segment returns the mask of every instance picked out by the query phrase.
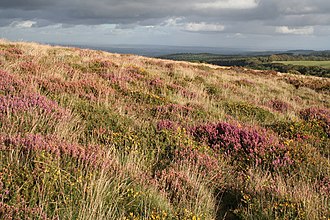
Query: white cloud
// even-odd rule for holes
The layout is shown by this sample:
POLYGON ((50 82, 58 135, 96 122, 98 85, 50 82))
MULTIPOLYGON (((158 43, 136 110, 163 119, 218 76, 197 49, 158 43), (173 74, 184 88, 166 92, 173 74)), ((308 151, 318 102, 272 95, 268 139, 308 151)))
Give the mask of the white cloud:
POLYGON ((295 5, 295 6, 283 8, 283 11, 287 14, 305 14, 312 13, 318 10, 319 9, 315 6, 299 6, 295 5))
POLYGON ((161 25, 166 26, 171 26, 169 27, 174 26, 178 26, 180 22, 184 20, 184 18, 182 17, 173 17, 171 18, 170 18, 164 21, 161 25))
POLYGON ((10 26, 18 28, 30 28, 34 27, 37 23, 36 21, 27 20, 25 21, 15 21, 10 24, 10 26))
POLYGON ((184 30, 194 32, 219 32, 224 30, 225 28, 225 26, 220 24, 213 24, 202 22, 200 23, 188 23, 184 25, 184 30))
POLYGON ((303 35, 310 35, 314 33, 314 27, 310 26, 304 27, 295 28, 291 28, 287 26, 280 26, 275 28, 277 33, 286 34, 303 35))
POLYGON ((196 4, 196 8, 199 9, 247 9, 256 8, 259 4, 259 0, 216 0, 218 1, 214 1, 205 3, 200 3, 196 4))

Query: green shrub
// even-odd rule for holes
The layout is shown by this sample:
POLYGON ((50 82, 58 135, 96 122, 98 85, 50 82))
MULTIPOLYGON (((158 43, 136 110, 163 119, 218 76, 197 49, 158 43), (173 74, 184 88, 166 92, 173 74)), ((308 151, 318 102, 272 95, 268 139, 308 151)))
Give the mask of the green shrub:
POLYGON ((249 120, 255 120, 263 124, 268 123, 274 120, 275 116, 269 111, 260 107, 247 103, 235 102, 225 102, 222 106, 227 114, 228 114, 236 118, 236 119, 244 121, 249 120))

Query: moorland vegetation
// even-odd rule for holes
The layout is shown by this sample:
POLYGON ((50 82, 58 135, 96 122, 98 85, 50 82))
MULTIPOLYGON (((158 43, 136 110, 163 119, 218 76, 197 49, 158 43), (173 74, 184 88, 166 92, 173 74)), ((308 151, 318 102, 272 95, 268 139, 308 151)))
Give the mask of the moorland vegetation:
POLYGON ((0 218, 5 219, 229 219, 329 219, 330 172, 329 153, 330 121, 330 80, 325 78, 297 75, 272 71, 259 71, 233 67, 224 67, 108 53, 102 51, 42 45, 31 43, 16 43, 0 40, 0 218))

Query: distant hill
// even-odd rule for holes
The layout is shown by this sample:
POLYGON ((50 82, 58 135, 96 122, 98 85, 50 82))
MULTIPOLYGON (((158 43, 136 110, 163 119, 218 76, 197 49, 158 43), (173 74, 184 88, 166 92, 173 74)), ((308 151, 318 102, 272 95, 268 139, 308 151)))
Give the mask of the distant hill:
POLYGON ((325 219, 329 217, 330 179, 329 143, 330 131, 330 80, 326 78, 244 68, 150 58, 133 55, 109 53, 105 51, 25 43, 16 43, 0 40, 0 219, 11 219, 187 219, 325 219))
POLYGON ((151 57, 157 57, 166 55, 170 54, 183 53, 213 53, 217 54, 236 55, 245 53, 249 50, 245 49, 231 48, 211 47, 207 47, 189 46, 179 46, 157 45, 95 45, 73 44, 62 45, 65 46, 69 46, 81 48, 88 49, 100 50, 114 53, 127 54, 131 54, 144 56, 151 57))
POLYGON ((238 55, 226 55, 206 53, 182 53, 165 55, 160 57, 164 59, 186 61, 201 63, 207 63, 222 66, 234 66, 245 67, 260 70, 272 70, 280 72, 286 72, 298 74, 319 76, 330 78, 330 69, 325 61, 330 61, 330 51, 320 51, 298 50, 293 51, 279 52, 272 51, 268 52, 249 52, 238 55), (286 62, 288 61, 295 61, 293 62, 286 62), (317 61, 323 61, 318 63, 317 61))

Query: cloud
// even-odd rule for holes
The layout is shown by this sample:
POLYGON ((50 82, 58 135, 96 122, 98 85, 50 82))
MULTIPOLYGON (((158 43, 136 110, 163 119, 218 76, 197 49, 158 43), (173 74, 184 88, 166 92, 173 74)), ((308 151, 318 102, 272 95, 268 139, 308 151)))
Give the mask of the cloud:
POLYGON ((218 9, 249 9, 254 8, 258 6, 259 1, 255 0, 217 0, 217 1, 198 3, 194 6, 198 9, 213 9, 211 10, 218 9))
POLYGON ((60 24, 64 27, 70 27, 81 25, 87 26, 106 25, 115 25, 117 29, 129 29, 136 30, 136 27, 160 27, 165 29, 169 27, 186 32, 198 32, 233 33, 269 35, 279 34, 303 35, 318 34, 318 26, 330 27, 330 5, 329 0, 165 0, 55 0, 0 0, 0 26, 7 26, 19 28, 30 28, 60 24))
POLYGON ((309 26, 310 27, 289 28, 291 27, 285 26, 279 26, 281 27, 276 27, 276 31, 277 33, 286 34, 303 35, 312 35, 314 32, 314 28, 309 26))
POLYGON ((15 21, 10 24, 11 27, 22 28, 30 28, 35 27, 37 23, 36 21, 27 20, 25 21, 15 21))
MULTIPOLYGON (((310 15, 314 16, 322 14, 329 17, 330 5, 329 0, 178 0, 138 0, 76 0, 0 0, 0 18, 10 18, 16 20, 33 20, 40 19, 47 20, 51 23, 58 23, 78 25, 119 24, 139 24, 147 20, 156 22, 150 25, 160 24, 170 17, 184 17, 191 20, 191 22, 222 22, 238 21, 242 22, 251 21, 259 21, 268 22, 275 20, 282 23, 275 24, 278 26, 288 26, 287 22, 291 19, 292 15, 310 15)), ((322 20, 317 21, 322 23, 322 20)))
POLYGON ((187 31, 194 32, 220 32, 224 30, 225 28, 225 26, 220 24, 211 24, 203 22, 199 23, 189 23, 185 24, 183 29, 187 31))

